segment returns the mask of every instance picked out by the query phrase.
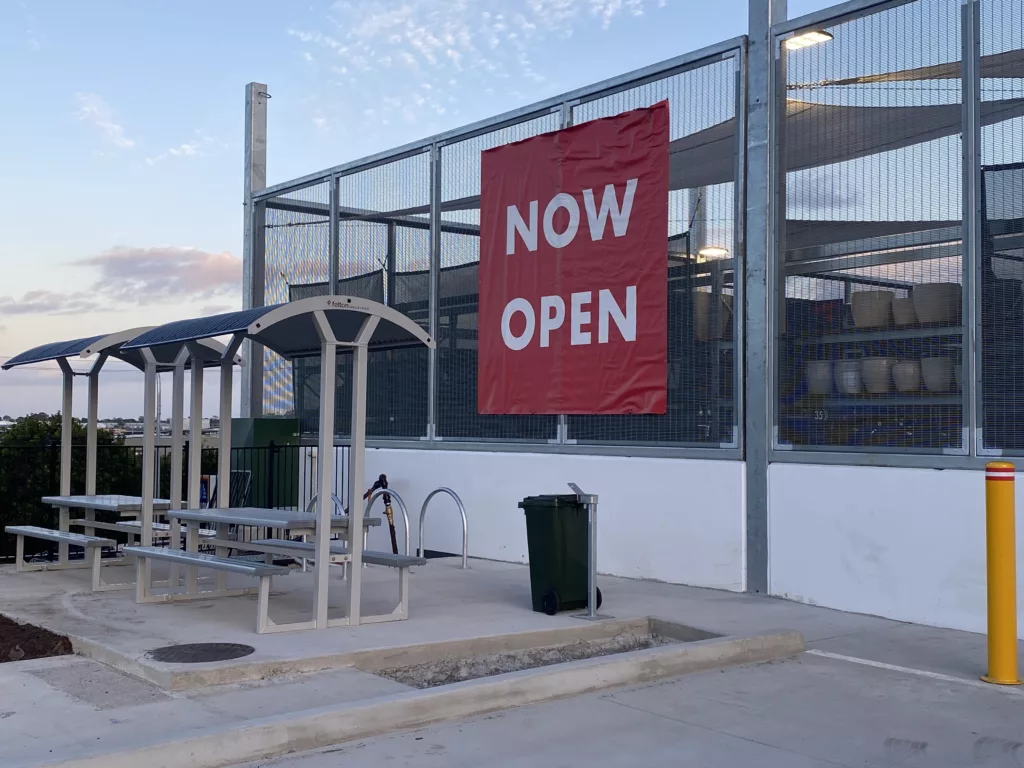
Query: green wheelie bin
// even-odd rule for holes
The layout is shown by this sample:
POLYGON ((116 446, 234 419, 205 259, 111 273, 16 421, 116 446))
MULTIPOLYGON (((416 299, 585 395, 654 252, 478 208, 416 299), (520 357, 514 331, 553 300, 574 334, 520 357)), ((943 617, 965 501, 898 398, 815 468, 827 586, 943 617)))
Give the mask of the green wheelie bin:
MULTIPOLYGON (((533 611, 554 615, 563 610, 588 608, 588 532, 587 509, 575 495, 546 495, 525 498, 518 506, 524 510, 526 521, 533 611)), ((600 608, 602 601, 601 591, 597 589, 596 609, 600 608)))

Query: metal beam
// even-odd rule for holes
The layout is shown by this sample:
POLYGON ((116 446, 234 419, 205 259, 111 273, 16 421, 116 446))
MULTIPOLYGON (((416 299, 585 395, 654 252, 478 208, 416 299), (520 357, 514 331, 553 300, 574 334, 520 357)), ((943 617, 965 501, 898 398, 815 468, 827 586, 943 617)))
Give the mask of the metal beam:
POLYGON ((744 37, 736 37, 689 53, 514 110, 393 149, 298 178, 266 189, 259 197, 277 196, 322 181, 333 175, 346 175, 381 165, 423 152, 432 145, 450 144, 549 114, 567 101, 590 101, 612 93, 658 79, 677 72, 695 68, 733 53, 745 43, 744 37))
MULTIPOLYGON (((266 189, 267 137, 267 102, 269 98, 266 84, 252 82, 245 87, 245 141, 243 203, 244 207, 243 230, 243 309, 263 306, 265 302, 265 258, 262 214, 266 208, 254 205, 254 193, 266 189)), ((262 414, 263 370, 263 354, 247 341, 244 355, 249 364, 243 373, 241 412, 243 416, 258 416, 262 414)))
MULTIPOLYGON (((430 256, 428 282, 428 330, 431 338, 436 341, 439 329, 439 301, 442 231, 441 206, 443 199, 442 176, 442 149, 434 144, 430 151, 430 256)), ((428 400, 426 434, 428 441, 437 438, 438 367, 438 350, 433 347, 428 350, 428 400)))
POLYGON ((774 50, 771 27, 786 18, 786 0, 749 0, 749 43, 747 59, 748 93, 746 111, 747 164, 746 221, 746 250, 744 262, 745 332, 745 452, 746 494, 745 589, 750 593, 767 594, 769 587, 768 559, 768 458, 771 436, 771 367, 767 350, 774 349, 769 308, 775 304, 769 299, 776 282, 773 275, 776 255, 773 248, 772 163, 772 121, 775 111, 774 50))

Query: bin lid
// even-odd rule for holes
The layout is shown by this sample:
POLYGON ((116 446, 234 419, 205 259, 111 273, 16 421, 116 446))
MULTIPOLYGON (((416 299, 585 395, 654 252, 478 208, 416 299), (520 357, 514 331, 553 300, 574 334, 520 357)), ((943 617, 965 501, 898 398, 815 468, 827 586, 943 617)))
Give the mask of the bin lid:
POLYGON ((573 494, 563 494, 559 495, 542 495, 527 497, 517 506, 524 509, 528 508, 545 508, 556 509, 560 507, 579 507, 581 505, 577 496, 573 494))

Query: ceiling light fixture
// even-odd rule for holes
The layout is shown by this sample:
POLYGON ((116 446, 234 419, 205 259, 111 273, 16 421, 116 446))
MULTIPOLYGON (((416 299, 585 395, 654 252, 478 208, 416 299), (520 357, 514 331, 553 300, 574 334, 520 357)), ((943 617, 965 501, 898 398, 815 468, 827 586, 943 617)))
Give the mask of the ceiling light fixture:
POLYGON ((725 258, 729 252, 726 248, 718 246, 707 246, 699 250, 698 254, 705 259, 718 259, 725 258))
POLYGON ((795 50, 805 48, 830 41, 834 39, 833 35, 823 30, 810 30, 795 35, 785 40, 784 45, 787 50, 795 50))

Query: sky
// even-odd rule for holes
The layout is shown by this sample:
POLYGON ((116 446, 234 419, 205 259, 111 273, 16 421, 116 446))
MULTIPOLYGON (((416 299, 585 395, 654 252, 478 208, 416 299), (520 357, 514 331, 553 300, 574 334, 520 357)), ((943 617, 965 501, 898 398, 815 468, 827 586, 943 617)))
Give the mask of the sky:
MULTIPOLYGON (((252 80, 268 84, 268 184, 277 183, 427 136, 742 34, 747 28, 747 0, 342 0, 335 2, 64 0, 0 0, 0 75, 4 93, 0 137, 0 360, 42 343, 241 308, 244 85, 252 80)), ((0 373, 0 416, 59 410, 59 374, 53 365, 0 373)), ((101 389, 101 417, 136 416, 141 412, 141 375, 110 362, 101 389)), ((818 0, 789 0, 791 18, 827 6, 818 0)), ((216 378, 208 375, 206 411, 216 413, 216 378)), ((85 393, 76 389, 75 415, 84 415, 85 393)), ((164 386, 164 411, 169 410, 169 379, 164 386)))

